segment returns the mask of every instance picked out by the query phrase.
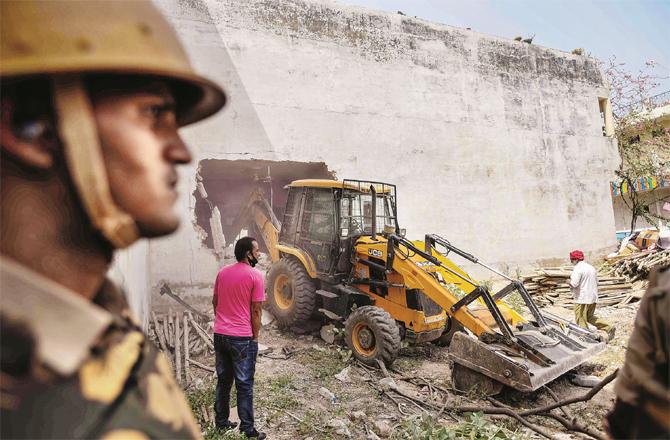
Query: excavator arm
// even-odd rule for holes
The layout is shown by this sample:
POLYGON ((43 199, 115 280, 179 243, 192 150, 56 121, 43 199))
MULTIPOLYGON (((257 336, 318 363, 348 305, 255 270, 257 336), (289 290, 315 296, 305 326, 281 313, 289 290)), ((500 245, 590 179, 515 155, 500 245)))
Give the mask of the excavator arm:
POLYGON ((245 225, 254 224, 261 235, 256 238, 261 240, 270 254, 273 263, 280 259, 280 253, 278 249, 279 235, 281 224, 274 213, 261 188, 256 188, 251 193, 248 201, 241 210, 234 223, 234 231, 240 231, 245 225))
POLYGON ((256 188, 251 193, 248 201, 243 207, 236 219, 234 223, 234 230, 237 234, 247 225, 254 224, 260 235, 256 238, 262 241, 270 256, 273 263, 279 262, 282 254, 291 255, 299 260, 303 265, 308 274, 313 278, 317 277, 316 270, 316 266, 311 257, 300 249, 290 246, 284 245, 279 243, 279 233, 281 229, 281 223, 274 213, 261 188, 256 188))

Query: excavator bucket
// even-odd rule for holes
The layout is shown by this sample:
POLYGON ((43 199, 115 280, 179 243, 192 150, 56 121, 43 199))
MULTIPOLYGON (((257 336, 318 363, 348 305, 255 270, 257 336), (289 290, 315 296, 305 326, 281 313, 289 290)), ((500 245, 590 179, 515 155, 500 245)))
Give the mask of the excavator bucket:
MULTIPOLYGON (((525 353, 512 349, 502 341, 484 341, 465 333, 455 333, 450 346, 450 356, 454 363, 501 383, 522 391, 533 391, 564 374, 604 350, 606 343, 597 341, 590 333, 571 328, 571 324, 554 317, 542 331, 531 325, 525 326, 519 331, 514 332, 514 337, 529 349, 525 353)), ((456 388, 461 391, 468 391, 477 386, 477 375, 470 374, 456 367, 452 379, 456 388)), ((480 384, 486 384, 486 379, 481 377, 480 384)))
POLYGON ((605 344, 598 335, 556 316, 540 310, 521 282, 513 279, 482 263, 475 257, 457 248, 441 237, 433 234, 426 236, 425 242, 410 242, 401 237, 389 235, 390 247, 403 258, 390 257, 393 268, 404 276, 404 283, 413 288, 421 288, 429 297, 443 308, 451 318, 459 322, 465 331, 454 334, 450 344, 450 356, 454 364, 452 381, 457 389, 467 392, 476 387, 488 394, 497 394, 504 384, 521 391, 533 391, 576 367, 605 349, 605 344), (487 287, 479 284, 446 257, 451 252, 496 273, 511 283, 493 295, 487 287), (518 293, 525 304, 526 317, 506 305, 503 299, 513 293, 518 293), (460 294, 448 286, 459 286, 460 294), (444 248, 447 252, 439 252, 437 246, 444 248))

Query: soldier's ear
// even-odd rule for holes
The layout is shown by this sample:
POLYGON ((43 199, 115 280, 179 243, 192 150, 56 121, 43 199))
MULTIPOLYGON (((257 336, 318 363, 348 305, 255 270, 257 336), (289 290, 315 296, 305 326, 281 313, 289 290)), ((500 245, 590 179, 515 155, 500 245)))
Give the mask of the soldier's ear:
POLYGON ((43 169, 47 169, 51 167, 54 161, 50 147, 53 141, 46 136, 47 132, 46 122, 42 121, 28 121, 17 125, 14 120, 12 102, 8 99, 2 99, 0 103, 0 144, 3 150, 20 160, 26 165, 34 168, 43 169))

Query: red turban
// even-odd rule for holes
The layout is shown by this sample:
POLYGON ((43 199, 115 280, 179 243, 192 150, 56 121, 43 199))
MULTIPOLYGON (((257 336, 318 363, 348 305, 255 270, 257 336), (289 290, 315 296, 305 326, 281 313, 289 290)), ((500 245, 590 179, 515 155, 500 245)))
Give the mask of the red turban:
POLYGON ((584 253, 580 250, 575 250, 571 252, 570 253, 570 259, 573 260, 584 260, 584 253))

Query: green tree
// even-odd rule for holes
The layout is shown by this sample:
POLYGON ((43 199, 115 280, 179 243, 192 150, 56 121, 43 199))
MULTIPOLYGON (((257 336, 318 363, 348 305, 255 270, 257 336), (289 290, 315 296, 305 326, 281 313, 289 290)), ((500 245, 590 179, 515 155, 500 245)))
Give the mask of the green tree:
POLYGON ((670 198, 657 196, 657 188, 651 190, 652 197, 642 197, 637 184, 641 178, 653 178, 659 181, 670 179, 670 129, 664 128, 654 116, 657 109, 670 104, 670 91, 661 94, 656 93, 660 76, 656 75, 654 61, 648 61, 645 68, 635 73, 629 72, 623 63, 618 63, 614 57, 605 64, 603 70, 610 85, 610 98, 615 124, 615 134, 621 159, 621 163, 616 173, 619 178, 619 189, 624 203, 631 212, 630 231, 634 230, 638 219, 643 218, 653 225, 660 217, 655 213, 650 211, 650 205, 670 198))

